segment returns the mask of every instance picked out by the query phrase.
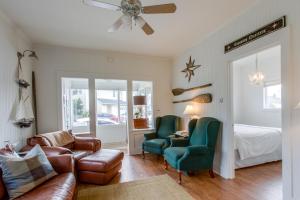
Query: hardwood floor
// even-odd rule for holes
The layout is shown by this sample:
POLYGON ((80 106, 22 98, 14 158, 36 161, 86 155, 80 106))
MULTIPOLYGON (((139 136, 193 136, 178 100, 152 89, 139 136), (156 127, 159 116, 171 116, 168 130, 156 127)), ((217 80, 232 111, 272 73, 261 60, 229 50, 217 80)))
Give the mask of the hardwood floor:
MULTIPOLYGON (((196 175, 189 177, 184 174, 182 186, 196 199, 203 200, 278 200, 282 199, 281 167, 280 161, 273 163, 242 169, 236 171, 236 178, 233 180, 226 180, 217 175, 214 179, 211 179, 208 172, 202 172, 196 175)), ((125 156, 122 169, 121 174, 114 178, 111 184, 131 181, 157 175, 165 174, 166 173, 177 181, 177 174, 175 170, 170 167, 167 172, 164 168, 163 160, 162 158, 158 159, 153 155, 146 155, 146 159, 144 161, 141 156, 125 156)))

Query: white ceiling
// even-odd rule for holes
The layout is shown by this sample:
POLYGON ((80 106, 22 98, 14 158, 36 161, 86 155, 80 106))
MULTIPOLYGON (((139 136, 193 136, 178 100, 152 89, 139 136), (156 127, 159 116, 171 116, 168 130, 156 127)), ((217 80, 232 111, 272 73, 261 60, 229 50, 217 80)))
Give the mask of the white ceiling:
MULTIPOLYGON (((257 2, 257 0, 142 0, 143 5, 149 5, 175 2, 177 6, 177 12, 174 14, 144 15, 144 17, 156 32, 151 36, 146 36, 139 28, 134 27, 132 31, 127 31, 123 30, 115 33, 108 33, 107 30, 121 15, 121 13, 103 9, 91 7, 82 4, 82 0, 0 0, 0 9, 18 25, 31 38, 34 43, 38 43, 82 48, 108 50, 169 57, 178 55, 195 44, 199 42, 212 32, 239 15, 248 8, 257 2)), ((119 4, 121 0, 102 0, 110 3, 119 4)))

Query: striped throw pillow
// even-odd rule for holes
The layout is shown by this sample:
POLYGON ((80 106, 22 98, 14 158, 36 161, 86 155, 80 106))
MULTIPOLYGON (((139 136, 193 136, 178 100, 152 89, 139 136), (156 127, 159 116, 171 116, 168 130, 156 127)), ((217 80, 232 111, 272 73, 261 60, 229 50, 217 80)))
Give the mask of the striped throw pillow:
POLYGON ((24 157, 0 156, 0 166, 2 170, 3 176, 2 174, 4 184, 5 184, 10 199, 14 199, 20 196, 33 189, 44 182, 53 177, 57 175, 47 158, 45 154, 39 145, 37 145, 24 157))

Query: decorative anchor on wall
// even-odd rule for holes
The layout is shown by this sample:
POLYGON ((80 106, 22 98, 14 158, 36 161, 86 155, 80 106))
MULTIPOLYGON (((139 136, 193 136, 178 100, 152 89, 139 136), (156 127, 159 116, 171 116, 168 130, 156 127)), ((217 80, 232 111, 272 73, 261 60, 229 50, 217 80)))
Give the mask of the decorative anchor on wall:
POLYGON ((194 71, 200 67, 202 66, 200 65, 195 65, 195 58, 192 62, 192 58, 190 55, 189 61, 190 62, 186 63, 186 68, 180 72, 186 73, 185 77, 187 78, 188 76, 188 82, 192 81, 191 80, 191 77, 195 75, 194 72, 194 71))

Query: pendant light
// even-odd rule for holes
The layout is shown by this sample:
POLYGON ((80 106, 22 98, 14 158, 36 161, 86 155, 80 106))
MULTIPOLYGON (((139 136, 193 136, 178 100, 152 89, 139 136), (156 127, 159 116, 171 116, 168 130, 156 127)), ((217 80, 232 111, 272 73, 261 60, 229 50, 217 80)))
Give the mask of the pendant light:
POLYGON ((263 85, 263 82, 265 78, 264 74, 258 70, 258 56, 256 53, 256 72, 253 74, 249 75, 249 81, 250 81, 252 85, 263 85))

